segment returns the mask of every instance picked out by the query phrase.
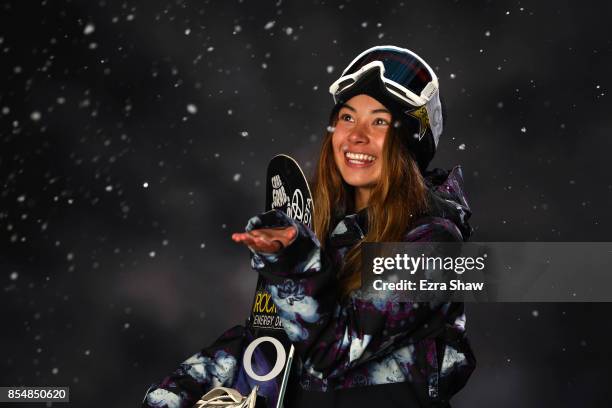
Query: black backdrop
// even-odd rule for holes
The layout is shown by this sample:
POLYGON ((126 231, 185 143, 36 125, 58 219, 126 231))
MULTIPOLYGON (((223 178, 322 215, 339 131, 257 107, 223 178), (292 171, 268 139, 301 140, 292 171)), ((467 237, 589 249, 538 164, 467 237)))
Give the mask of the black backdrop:
MULTIPOLYGON (((604 2, 439 1, 435 2, 217 1, 123 1, 48 0, 3 2, 0 8, 0 232, 1 330, 0 385, 70 385, 72 406, 137 406, 150 382, 161 379, 187 357, 247 316, 256 277, 249 267, 247 252, 230 241, 230 232, 241 230, 249 217, 262 209, 265 166, 274 153, 290 153, 311 171, 332 101, 326 89, 355 54, 374 44, 394 44, 416 50, 438 71, 449 117, 433 167, 463 164, 476 241, 610 241, 612 183, 609 177, 610 138, 611 6, 604 2)), ((457 407, 537 407, 610 406, 612 395, 609 385, 611 304, 499 304, 468 306, 468 329, 480 363, 469 384, 454 400, 457 407)))

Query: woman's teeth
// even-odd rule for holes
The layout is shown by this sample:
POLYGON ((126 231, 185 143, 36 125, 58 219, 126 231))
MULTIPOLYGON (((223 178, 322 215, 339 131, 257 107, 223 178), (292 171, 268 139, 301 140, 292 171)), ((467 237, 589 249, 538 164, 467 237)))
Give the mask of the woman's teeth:
POLYGON ((359 164, 364 164, 369 162, 373 162, 376 158, 373 156, 367 154, 347 152, 344 153, 346 157, 350 163, 359 164))

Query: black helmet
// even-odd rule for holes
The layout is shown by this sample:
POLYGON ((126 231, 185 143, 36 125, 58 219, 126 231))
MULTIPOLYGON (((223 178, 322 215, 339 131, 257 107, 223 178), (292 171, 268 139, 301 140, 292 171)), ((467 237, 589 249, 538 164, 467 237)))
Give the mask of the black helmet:
POLYGON ((417 162, 422 172, 424 172, 435 153, 443 127, 442 107, 440 102, 438 78, 428 64, 412 51, 394 46, 377 46, 364 51, 351 62, 329 89, 334 98, 336 110, 352 97, 361 94, 366 94, 376 99, 389 109, 398 124, 412 130, 406 141, 409 150, 417 162))

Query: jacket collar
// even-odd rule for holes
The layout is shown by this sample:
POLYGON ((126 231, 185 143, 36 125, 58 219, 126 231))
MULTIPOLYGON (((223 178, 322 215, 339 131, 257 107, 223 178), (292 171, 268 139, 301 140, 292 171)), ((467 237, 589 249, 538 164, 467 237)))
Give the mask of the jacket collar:
MULTIPOLYGON (((432 171, 426 173, 425 180, 428 190, 429 212, 425 216, 446 218, 453 222, 460 230, 465 241, 469 238, 473 230, 467 221, 472 214, 463 189, 463 175, 461 166, 455 166, 449 171, 436 168, 432 171)), ((356 213, 347 215, 339 213, 334 218, 336 225, 328 238, 328 243, 333 247, 351 246, 363 239, 367 232, 367 207, 356 213)))

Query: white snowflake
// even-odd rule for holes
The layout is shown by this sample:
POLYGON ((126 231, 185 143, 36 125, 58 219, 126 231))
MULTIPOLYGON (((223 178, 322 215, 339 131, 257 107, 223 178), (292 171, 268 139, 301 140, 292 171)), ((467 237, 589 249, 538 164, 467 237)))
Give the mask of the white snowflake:
POLYGON ((86 35, 92 34, 95 30, 95 28, 94 24, 90 23, 85 26, 83 33, 86 35))

